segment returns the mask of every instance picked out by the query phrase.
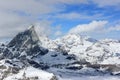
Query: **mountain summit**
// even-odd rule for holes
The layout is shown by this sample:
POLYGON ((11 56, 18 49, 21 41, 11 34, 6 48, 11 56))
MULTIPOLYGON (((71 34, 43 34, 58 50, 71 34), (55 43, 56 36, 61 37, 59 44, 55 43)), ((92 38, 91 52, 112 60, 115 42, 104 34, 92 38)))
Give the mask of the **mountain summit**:
POLYGON ((15 36, 11 42, 10 40, 10 44, 9 42, 8 47, 22 48, 30 48, 34 45, 37 45, 41 43, 37 34, 33 25, 31 27, 23 32, 22 32, 17 35, 16 34, 16 38, 15 36))
POLYGON ((31 56, 32 57, 36 55, 43 55, 47 53, 48 51, 48 50, 42 47, 41 48, 41 43, 37 34, 35 30, 34 26, 31 26, 31 27, 23 32, 18 33, 7 45, 6 48, 1 49, 1 53, 3 53, 0 57, 1 58, 16 58, 20 57, 24 55, 25 56, 31 56))

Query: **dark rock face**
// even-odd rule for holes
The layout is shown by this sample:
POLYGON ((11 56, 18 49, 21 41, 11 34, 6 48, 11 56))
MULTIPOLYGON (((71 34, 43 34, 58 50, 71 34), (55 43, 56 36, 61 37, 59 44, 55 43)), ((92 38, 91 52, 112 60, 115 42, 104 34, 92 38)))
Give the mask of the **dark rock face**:
POLYGON ((49 80, 58 80, 56 76, 54 76, 49 80))
POLYGON ((60 45, 57 46, 59 47, 55 49, 56 52, 60 52, 65 56, 69 55, 68 54, 68 52, 69 51, 65 50, 65 47, 60 45))
POLYGON ((83 68, 82 66, 69 66, 67 67, 66 68, 66 69, 75 70, 79 70, 83 68))
POLYGON ((8 48, 4 47, 1 47, 0 50, 0 60, 6 58, 10 58, 10 60, 13 56, 13 54, 8 48))
POLYGON ((28 58, 28 63, 32 66, 36 68, 42 68, 40 69, 45 70, 49 68, 50 67, 42 63, 38 63, 33 60, 29 60, 28 58))
POLYGON ((17 35, 16 36, 7 46, 9 47, 22 48, 20 49, 30 48, 34 45, 38 45, 36 44, 40 43, 39 39, 36 32, 35 31, 34 26, 31 27, 31 28, 25 31, 20 33, 17 35))
POLYGON ((53 55, 50 56, 52 57, 57 57, 59 55, 55 54, 53 55))
POLYGON ((71 55, 68 55, 66 59, 71 60, 76 60, 76 56, 73 54, 69 54, 71 55))
MULTIPOLYGON (((17 58, 20 57, 18 58, 22 57, 20 56, 22 52, 25 52, 25 55, 29 56, 34 57, 38 55, 46 55, 44 54, 48 53, 48 49, 46 49, 42 47, 41 48, 41 43, 37 34, 34 28, 34 26, 33 26, 27 30, 25 30, 25 31, 20 33, 13 38, 14 39, 10 41, 10 43, 5 47, 7 48, 0 48, 0 53, 3 53, 1 57, 0 55, 0 58, 17 58)), ((22 56, 23 58, 23 55, 22 56)))
POLYGON ((36 54, 36 52, 39 56, 39 54, 42 55, 46 55, 44 54, 48 53, 48 49, 45 49, 37 45, 33 47, 26 51, 28 54, 29 55, 33 55, 34 58, 35 55, 33 54, 36 54))
MULTIPOLYGON (((0 60, 5 59, 12 59, 10 60, 15 59, 20 60, 21 63, 25 65, 23 66, 28 66, 30 65, 36 68, 47 69, 49 68, 47 65, 35 62, 36 61, 32 60, 33 58, 38 56, 39 55, 41 56, 46 54, 48 53, 48 49, 46 49, 42 47, 41 48, 41 43, 38 36, 37 37, 37 33, 36 33, 33 25, 31 28, 25 31, 20 33, 14 37, 12 41, 9 41, 11 42, 7 45, 0 45, 0 60)), ((9 64, 13 65, 14 67, 14 64, 9 62, 9 64)))

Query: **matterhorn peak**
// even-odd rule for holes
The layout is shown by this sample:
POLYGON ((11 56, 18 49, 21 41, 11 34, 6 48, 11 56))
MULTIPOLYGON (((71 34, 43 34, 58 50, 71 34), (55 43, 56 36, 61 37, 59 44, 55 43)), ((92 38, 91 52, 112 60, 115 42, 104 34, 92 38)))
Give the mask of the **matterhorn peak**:
POLYGON ((36 55, 43 55, 47 53, 49 51, 41 46, 41 41, 40 41, 38 36, 34 28, 34 26, 30 26, 32 27, 24 31, 17 34, 9 43, 6 47, 7 47, 6 51, 2 52, 4 53, 2 56, 2 58, 7 58, 5 57, 10 58, 16 58, 21 57, 20 53, 24 53, 24 55, 31 56, 32 57, 36 55), (10 49, 12 50, 9 50, 10 49), (6 56, 7 55, 9 56, 6 56))
POLYGON ((18 48, 22 47, 25 47, 26 46, 30 47, 30 45, 33 45, 41 43, 37 34, 35 30, 35 28, 34 25, 31 26, 26 30, 22 32, 21 32, 14 37, 13 40, 12 39, 8 45, 8 47, 20 47, 18 48))
POLYGON ((29 26, 28 30, 34 31, 35 30, 35 26, 33 24, 29 26))

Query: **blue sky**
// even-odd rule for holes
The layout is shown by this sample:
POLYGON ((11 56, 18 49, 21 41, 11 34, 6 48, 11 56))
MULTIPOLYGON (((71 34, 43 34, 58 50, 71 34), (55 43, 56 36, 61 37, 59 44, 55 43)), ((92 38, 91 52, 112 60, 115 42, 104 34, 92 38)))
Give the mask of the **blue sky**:
POLYGON ((17 33, 22 31, 26 29, 29 25, 33 24, 36 25, 38 33, 41 34, 47 35, 53 38, 60 37, 66 34, 72 33, 76 34, 80 34, 85 35, 98 39, 110 38, 115 39, 120 39, 120 35, 119 37, 120 31, 120 0, 105 0, 107 1, 99 0, 27 0, 29 1, 21 0, 1 0, 0 7, 0 19, 1 17, 0 24, 0 40, 5 40, 10 39, 16 35, 17 33))

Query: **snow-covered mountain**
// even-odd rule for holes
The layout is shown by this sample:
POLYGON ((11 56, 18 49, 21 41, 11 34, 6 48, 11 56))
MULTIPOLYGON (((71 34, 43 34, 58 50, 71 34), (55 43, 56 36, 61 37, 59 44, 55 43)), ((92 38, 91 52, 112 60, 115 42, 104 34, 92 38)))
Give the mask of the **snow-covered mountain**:
MULTIPOLYGON (((31 26, 30 28, 18 34, 7 44, 0 43, 0 80, 63 80, 67 77, 72 77, 70 76, 77 77, 84 75, 93 76, 113 74, 114 75, 119 75, 120 73, 120 65, 119 67, 120 61, 120 41, 116 40, 104 39, 106 40, 96 40, 92 38, 75 34, 68 34, 61 38, 54 40, 52 40, 47 37, 40 35, 42 36, 37 35, 36 31, 34 26, 31 26)), ((75 78, 74 79, 71 80, 75 80, 75 78)))
POLYGON ((119 62, 120 58, 120 54, 119 56, 120 52, 120 42, 116 40, 101 40, 101 41, 94 43, 95 44, 87 48, 86 53, 88 56, 87 55, 87 60, 91 62, 105 64, 120 64, 119 62))
POLYGON ((118 40, 107 39, 101 40, 97 40, 89 37, 83 36, 76 34, 68 34, 63 37, 55 40, 51 40, 46 37, 42 38, 43 37, 39 38, 44 40, 40 41, 42 42, 44 47, 54 51, 63 53, 75 55, 77 58, 77 60, 85 60, 89 62, 94 64, 98 63, 103 64, 120 64, 118 60, 120 60, 119 57, 120 59, 120 41, 118 40))
POLYGON ((69 34, 65 36, 60 39, 55 40, 56 44, 57 42, 59 46, 60 45, 61 48, 65 49, 68 53, 69 54, 75 54, 78 58, 76 59, 81 59, 85 57, 84 52, 85 54, 85 50, 95 42, 98 40, 93 40, 87 37, 85 37, 75 34, 69 34))

